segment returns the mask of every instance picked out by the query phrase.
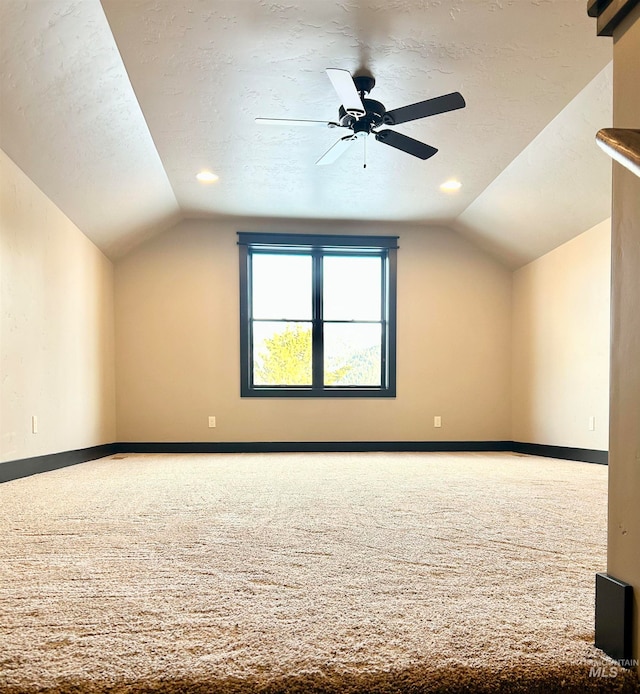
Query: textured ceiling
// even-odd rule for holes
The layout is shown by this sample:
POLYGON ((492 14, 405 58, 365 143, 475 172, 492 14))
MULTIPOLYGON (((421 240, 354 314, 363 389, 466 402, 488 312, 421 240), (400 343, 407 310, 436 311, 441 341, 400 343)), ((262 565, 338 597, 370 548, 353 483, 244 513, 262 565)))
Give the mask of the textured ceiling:
POLYGON ((0 145, 23 170, 106 253, 116 258, 142 239, 186 217, 256 217, 399 221, 448 224, 485 247, 513 267, 532 259, 609 216, 610 163, 594 144, 595 130, 611 125, 611 41, 597 37, 583 0, 279 0, 102 0, 1 0, 0 145), (363 168, 364 143, 359 142, 330 167, 316 167, 314 163, 343 133, 334 130, 256 125, 255 116, 337 120, 338 99, 324 71, 328 67, 370 71, 377 80, 371 96, 390 109, 453 91, 463 92, 467 108, 398 126, 394 129, 439 148, 438 154, 425 162, 367 138, 367 169, 363 168), (198 184, 194 175, 204 167, 216 172, 221 179, 213 185, 198 184), (438 185, 453 176, 464 183, 458 194, 443 194, 438 185))

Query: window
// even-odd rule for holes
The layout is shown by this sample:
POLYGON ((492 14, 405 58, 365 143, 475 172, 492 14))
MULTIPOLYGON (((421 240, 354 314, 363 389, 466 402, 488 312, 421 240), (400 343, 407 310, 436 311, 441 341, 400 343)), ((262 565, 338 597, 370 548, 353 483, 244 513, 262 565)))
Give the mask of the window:
POLYGON ((397 237, 239 233, 240 279, 241 392, 242 397, 280 396, 335 397, 395 397, 396 287, 396 259, 397 237))

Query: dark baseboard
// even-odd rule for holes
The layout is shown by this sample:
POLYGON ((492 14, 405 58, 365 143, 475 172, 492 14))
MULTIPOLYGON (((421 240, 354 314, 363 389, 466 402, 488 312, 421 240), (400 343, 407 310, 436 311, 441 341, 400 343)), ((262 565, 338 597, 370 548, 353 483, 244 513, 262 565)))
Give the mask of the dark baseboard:
POLYGON ((0 463, 0 483, 89 461, 119 453, 277 453, 292 452, 296 453, 317 452, 514 452, 532 455, 603 464, 607 464, 609 454, 605 451, 523 443, 508 441, 349 441, 345 442, 121 442, 0 463))
POLYGON ((633 615, 633 587, 605 573, 596 573, 595 641, 595 645, 621 664, 637 666, 637 661, 632 661, 633 615))
POLYGON ((511 442, 511 451, 518 453, 569 460, 607 465, 608 463, 608 451, 558 446, 517 442, 511 442))
POLYGON ((0 483, 9 481, 93 460, 114 454, 118 449, 118 444, 113 443, 95 446, 88 448, 62 452, 0 463, 0 483))
POLYGON ((118 443, 120 452, 135 453, 275 453, 292 452, 298 453, 317 452, 432 452, 509 451, 511 442, 505 441, 463 441, 459 442, 409 441, 349 441, 345 442, 172 442, 160 443, 154 442, 118 443))

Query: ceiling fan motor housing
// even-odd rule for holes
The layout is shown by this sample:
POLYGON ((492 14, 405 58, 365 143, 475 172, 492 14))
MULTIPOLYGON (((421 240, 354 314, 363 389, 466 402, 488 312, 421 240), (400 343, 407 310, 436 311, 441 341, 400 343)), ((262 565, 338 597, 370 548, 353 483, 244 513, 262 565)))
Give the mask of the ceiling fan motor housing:
POLYGON ((339 122, 341 126, 350 128, 356 133, 362 132, 371 133, 372 129, 382 123, 386 110, 382 103, 371 99, 362 99, 366 111, 364 115, 357 119, 346 111, 342 105, 339 109, 339 122))

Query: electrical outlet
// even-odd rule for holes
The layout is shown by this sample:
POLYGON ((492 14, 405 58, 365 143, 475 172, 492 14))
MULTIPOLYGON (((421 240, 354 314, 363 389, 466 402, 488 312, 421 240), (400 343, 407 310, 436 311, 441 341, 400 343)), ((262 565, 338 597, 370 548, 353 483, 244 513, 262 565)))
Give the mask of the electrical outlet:
POLYGON ((38 417, 34 414, 31 419, 33 420, 31 421, 32 427, 32 433, 37 435, 38 431, 38 417))
POLYGON ((209 428, 215 428, 216 426, 216 417, 214 416, 209 416, 208 419, 208 424, 209 428))
POLYGON ((434 416, 434 427, 439 428, 442 426, 442 420, 441 416, 434 416))

